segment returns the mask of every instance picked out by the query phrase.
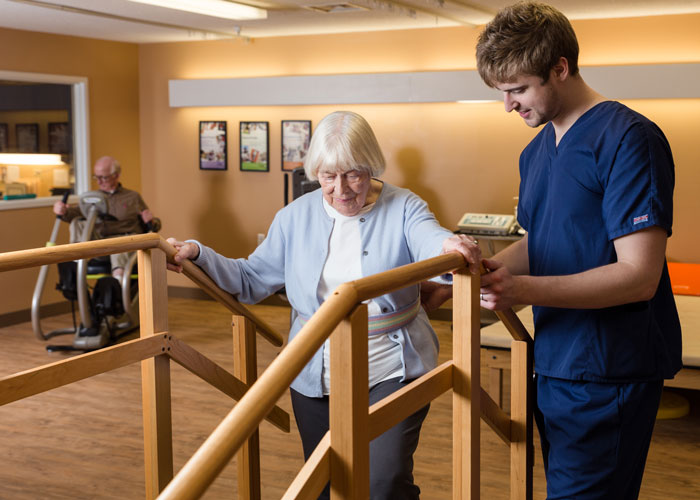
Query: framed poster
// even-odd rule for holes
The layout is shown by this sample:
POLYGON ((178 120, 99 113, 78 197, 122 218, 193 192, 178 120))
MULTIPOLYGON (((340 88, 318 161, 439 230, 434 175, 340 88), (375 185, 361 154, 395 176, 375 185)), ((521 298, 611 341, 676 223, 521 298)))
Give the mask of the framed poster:
POLYGON ((268 122, 242 122, 240 124, 240 170, 245 171, 254 171, 265 172, 269 171, 269 158, 268 151, 269 149, 268 122))
POLYGON ((71 130, 68 122, 48 122, 48 143, 49 153, 60 154, 69 154, 71 151, 71 142, 70 134, 71 130))
POLYGON ((16 124, 17 151, 20 153, 39 153, 39 125, 35 123, 30 124, 16 124))
POLYGON ((311 120, 282 120, 281 147, 282 154, 281 165, 283 171, 293 171, 295 168, 302 167, 308 150, 311 136, 311 120))
POLYGON ((8 152, 8 135, 9 131, 7 123, 0 123, 0 152, 8 152))
POLYGON ((199 121, 199 166, 200 170, 227 170, 227 121, 199 121))

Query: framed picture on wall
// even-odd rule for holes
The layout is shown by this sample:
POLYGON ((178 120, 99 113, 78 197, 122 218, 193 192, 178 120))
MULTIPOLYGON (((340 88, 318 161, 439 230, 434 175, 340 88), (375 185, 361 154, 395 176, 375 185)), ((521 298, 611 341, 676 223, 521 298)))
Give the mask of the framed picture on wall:
POLYGON ((8 152, 8 135, 9 131, 7 123, 0 123, 0 152, 8 152))
POLYGON ((265 172, 269 171, 269 137, 268 133, 269 127, 269 122, 253 121, 242 121, 240 124, 240 171, 250 171, 265 172))
POLYGON ((227 121, 199 121, 199 168, 202 170, 227 170, 227 121))
POLYGON ((17 151, 20 153, 39 153, 39 125, 35 123, 29 124, 16 124, 17 151))
POLYGON ((49 153, 60 154, 69 154, 71 151, 71 147, 72 143, 70 135, 71 131, 68 122, 48 122, 48 143, 49 153))
POLYGON ((311 120, 282 120, 281 145, 281 153, 282 151, 281 165, 283 171, 290 171, 302 166, 308 150, 311 136, 311 120))

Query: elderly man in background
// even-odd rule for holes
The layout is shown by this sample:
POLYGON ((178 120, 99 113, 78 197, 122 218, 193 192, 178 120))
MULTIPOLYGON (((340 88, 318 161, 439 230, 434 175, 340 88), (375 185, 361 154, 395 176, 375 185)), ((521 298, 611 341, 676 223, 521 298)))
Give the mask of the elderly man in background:
MULTIPOLYGON (((147 224, 153 220, 153 215, 138 192, 124 188, 119 181, 121 170, 120 162, 109 156, 103 156, 96 161, 93 168, 93 177, 97 182, 100 190, 106 194, 108 205, 108 212, 111 217, 106 217, 96 223, 92 238, 97 239, 143 233, 143 224, 147 224)), ((63 220, 70 223, 70 243, 79 242, 83 231, 84 219, 80 219, 81 213, 80 208, 76 206, 69 206, 61 201, 57 201, 54 205, 53 210, 63 220)), ((119 280, 129 259, 129 253, 110 255, 112 275, 119 280)))

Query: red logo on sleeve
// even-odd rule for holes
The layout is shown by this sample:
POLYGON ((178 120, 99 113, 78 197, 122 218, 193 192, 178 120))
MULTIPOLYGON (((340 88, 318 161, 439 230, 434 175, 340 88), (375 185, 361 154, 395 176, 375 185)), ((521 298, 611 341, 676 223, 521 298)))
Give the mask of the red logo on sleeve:
POLYGON ((648 214, 644 214, 646 215, 638 216, 633 218, 633 225, 636 225, 643 222, 647 222, 649 219, 649 218, 648 214))

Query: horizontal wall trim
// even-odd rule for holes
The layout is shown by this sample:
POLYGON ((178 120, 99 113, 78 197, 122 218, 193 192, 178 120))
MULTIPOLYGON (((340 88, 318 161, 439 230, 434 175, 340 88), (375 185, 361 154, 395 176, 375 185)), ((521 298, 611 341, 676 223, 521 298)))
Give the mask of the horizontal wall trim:
POLYGON ((697 83, 700 79, 700 64, 695 62, 690 64, 665 64, 643 65, 609 66, 592 66, 580 68, 581 74, 587 84, 603 95, 611 99, 700 98, 700 87, 697 83))
MULTIPOLYGON (((502 100, 501 93, 488 87, 483 83, 476 70, 454 71, 298 76, 244 78, 169 80, 169 101, 171 107, 214 106, 267 106, 392 103, 416 103, 495 100, 502 100)), ((581 67, 581 73, 588 84, 605 96, 612 99, 660 98, 700 98, 700 64, 670 64, 581 67)))
POLYGON ((389 73, 251 78, 184 80, 169 80, 170 107, 201 106, 252 106, 403 103, 447 102, 466 99, 499 100, 500 93, 485 86, 476 71, 445 71, 441 72, 389 73))

